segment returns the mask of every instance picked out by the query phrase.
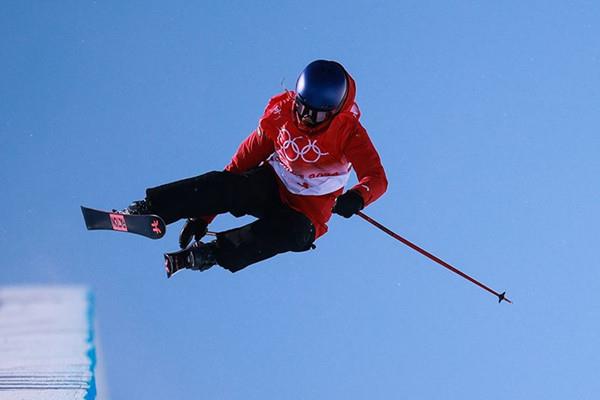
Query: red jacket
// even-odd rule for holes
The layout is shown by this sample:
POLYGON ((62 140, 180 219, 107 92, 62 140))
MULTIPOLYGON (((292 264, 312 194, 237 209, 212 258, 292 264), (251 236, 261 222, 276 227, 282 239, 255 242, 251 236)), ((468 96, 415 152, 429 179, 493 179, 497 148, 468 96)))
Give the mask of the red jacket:
POLYGON ((349 91, 340 112, 330 121, 311 129, 298 122, 293 111, 295 92, 287 91, 271 98, 257 128, 242 142, 226 170, 235 173, 241 173, 266 162, 274 169, 279 179, 280 194, 281 200, 292 208, 306 215, 316 227, 316 238, 327 232, 327 222, 331 216, 335 200, 342 192, 353 167, 360 182, 351 189, 358 191, 363 198, 365 206, 379 198, 387 189, 387 179, 379 156, 366 131, 359 121, 360 112, 355 102, 356 87, 353 78, 349 77, 349 91))

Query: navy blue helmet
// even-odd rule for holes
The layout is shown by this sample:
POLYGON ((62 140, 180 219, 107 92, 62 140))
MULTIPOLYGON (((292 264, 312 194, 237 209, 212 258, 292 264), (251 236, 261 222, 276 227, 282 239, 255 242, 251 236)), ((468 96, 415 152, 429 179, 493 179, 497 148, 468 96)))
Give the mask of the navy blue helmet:
POLYGON ((334 61, 322 60, 317 60, 312 62, 303 70, 298 79, 296 85, 296 99, 295 110, 300 121, 310 126, 314 126, 327 120, 337 113, 343 104, 347 94, 348 86, 347 74, 342 65, 334 61))

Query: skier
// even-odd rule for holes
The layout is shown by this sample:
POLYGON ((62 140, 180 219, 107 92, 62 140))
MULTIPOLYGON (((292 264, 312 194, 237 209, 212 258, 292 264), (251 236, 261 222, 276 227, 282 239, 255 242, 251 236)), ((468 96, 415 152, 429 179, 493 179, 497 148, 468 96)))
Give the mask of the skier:
POLYGON ((180 248, 187 249, 186 264, 180 267, 203 271, 217 264, 233 273, 257 262, 288 251, 301 252, 314 247, 313 242, 327 231, 327 223, 333 213, 348 218, 379 198, 387 189, 387 179, 378 154, 367 133, 359 121, 360 112, 355 101, 356 86, 354 81, 341 64, 334 61, 317 60, 310 63, 301 73, 297 81, 295 91, 286 91, 271 98, 257 127, 241 144, 224 171, 217 171, 147 189, 145 199, 133 202, 125 212, 132 214, 158 214, 168 224, 187 218, 179 238, 180 248), (216 215, 227 212, 235 216, 252 215, 258 219, 248 225, 217 233, 216 240, 204 244, 200 240, 207 232, 208 225, 216 215), (353 167, 360 182, 351 189, 343 193, 353 167), (193 237, 197 241, 188 247, 193 237))

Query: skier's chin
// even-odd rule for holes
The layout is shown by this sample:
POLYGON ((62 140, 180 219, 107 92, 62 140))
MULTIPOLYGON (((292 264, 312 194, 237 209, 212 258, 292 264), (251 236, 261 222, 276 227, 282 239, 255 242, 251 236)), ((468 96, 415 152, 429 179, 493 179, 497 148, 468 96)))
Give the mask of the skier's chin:
POLYGON ((314 122, 308 117, 304 117, 301 121, 302 124, 309 128, 313 128, 319 125, 319 124, 314 122))

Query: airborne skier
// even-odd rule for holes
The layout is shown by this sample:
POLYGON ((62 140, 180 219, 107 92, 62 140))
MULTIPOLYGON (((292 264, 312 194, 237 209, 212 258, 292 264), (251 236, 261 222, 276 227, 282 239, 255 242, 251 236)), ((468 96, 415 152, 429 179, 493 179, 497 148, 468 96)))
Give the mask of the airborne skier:
POLYGON ((218 265, 232 272, 238 271, 254 263, 288 251, 301 252, 311 248, 315 240, 327 231, 327 223, 333 213, 348 218, 379 198, 387 189, 387 179, 378 154, 367 133, 359 121, 360 112, 355 101, 356 87, 354 81, 341 64, 333 61, 318 60, 311 63, 301 72, 294 91, 286 91, 271 98, 256 128, 241 144, 224 171, 217 171, 147 189, 145 199, 133 202, 125 211, 130 214, 157 214, 168 224, 187 218, 179 238, 179 244, 183 251, 166 258, 168 276, 182 268, 202 270, 218 265), (206 234, 208 225, 216 215, 227 212, 235 216, 252 215, 258 219, 248 225, 217 233, 216 240, 203 244, 199 239, 206 234), (353 167, 359 182, 350 190, 343 192, 353 167), (188 246, 193 237, 196 243, 188 246))

